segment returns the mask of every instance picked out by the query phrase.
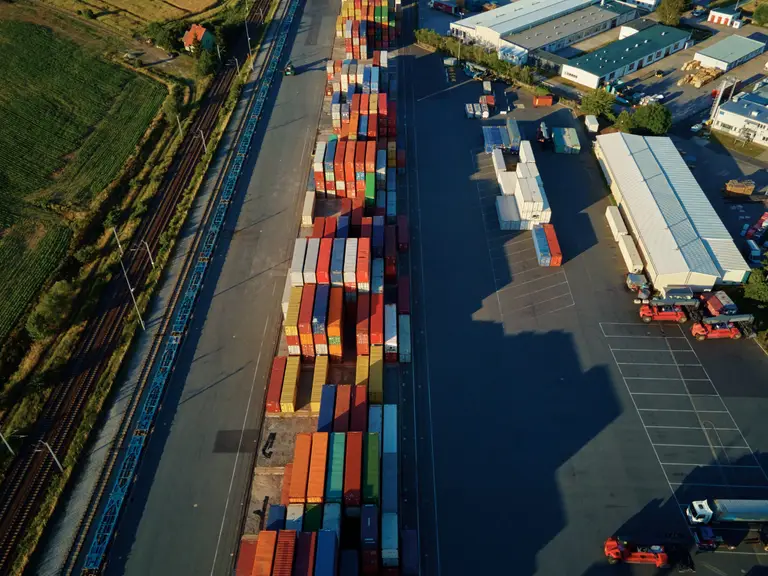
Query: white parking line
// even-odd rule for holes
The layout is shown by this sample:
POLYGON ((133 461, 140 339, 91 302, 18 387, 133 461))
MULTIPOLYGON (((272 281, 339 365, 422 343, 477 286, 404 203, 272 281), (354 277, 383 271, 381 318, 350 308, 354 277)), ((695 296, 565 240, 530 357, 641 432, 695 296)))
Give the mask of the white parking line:
POLYGON ((624 379, 631 380, 647 380, 670 381, 675 381, 679 382, 688 381, 703 381, 712 382, 707 378, 673 378, 651 377, 636 377, 628 376, 624 379))
POLYGON ((560 298, 566 297, 570 297, 573 303, 565 307, 569 307, 574 305, 572 294, 566 293, 558 296, 538 301, 534 303, 524 306, 516 308, 511 310, 507 310, 507 312, 515 312, 523 310, 551 301, 556 300, 560 298))
POLYGON ((695 410, 681 409, 664 409, 642 408, 637 408, 638 411, 647 412, 665 412, 688 413, 695 413, 695 410))
MULTIPOLYGON (((654 429, 673 429, 690 430, 705 431, 700 427, 678 426, 658 425, 645 425, 645 428, 654 429)), ((739 431, 738 428, 711 427, 706 430, 727 431, 739 431)))
POLYGON ((731 464, 707 463, 688 463, 666 462, 661 463, 666 466, 694 466, 704 468, 710 467, 721 468, 760 468, 757 466, 743 466, 731 464))
POLYGON ((550 274, 536 279, 518 283, 512 283, 499 290, 499 292, 503 292, 506 290, 528 284, 548 279, 553 278, 559 275, 559 272, 554 274, 550 274))
POLYGON ((666 396, 687 397, 691 396, 700 397, 720 397, 715 394, 696 394, 674 393, 666 393, 644 392, 629 392, 633 395, 654 396, 666 396))
MULTIPOLYGON (((700 445, 678 444, 658 443, 654 443, 655 446, 670 447, 698 448, 706 448, 704 449, 718 448, 729 449, 727 448, 740 449, 750 449, 746 446, 734 446, 712 445, 700 445)), ((652 428, 652 426, 645 426, 648 428, 652 428)))
POLYGON ((768 485, 742 485, 720 484, 699 483, 681 482, 669 482, 673 485, 684 486, 708 487, 719 488, 728 488, 747 489, 768 490, 768 485))
MULTIPOLYGON (((518 299, 551 289, 562 285, 566 285, 568 282, 559 282, 561 283, 554 284, 550 286, 529 292, 519 295, 508 298, 510 300, 518 299)), ((563 296, 570 295, 568 294, 563 294, 563 296)))
POLYGON ((604 333, 603 334, 605 338, 621 338, 644 339, 682 339, 686 340, 686 336, 646 336, 624 335, 608 335, 604 333))
POLYGON ((701 365, 696 364, 695 365, 691 364, 687 365, 683 364, 665 363, 653 363, 631 362, 617 362, 617 364, 624 365, 652 366, 669 366, 692 367, 697 367, 701 365))

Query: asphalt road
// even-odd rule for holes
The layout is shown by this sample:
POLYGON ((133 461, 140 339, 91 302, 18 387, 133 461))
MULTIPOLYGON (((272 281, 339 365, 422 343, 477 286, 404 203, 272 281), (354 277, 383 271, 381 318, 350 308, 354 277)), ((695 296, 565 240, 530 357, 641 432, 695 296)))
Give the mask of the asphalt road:
POLYGON ((134 489, 109 559, 108 573, 142 576, 149 574, 230 574, 250 475, 262 416, 264 388, 280 324, 280 299, 290 256, 291 239, 295 239, 325 83, 323 65, 331 53, 337 5, 327 0, 307 0, 288 49, 299 74, 292 78, 278 77, 253 145, 240 181, 241 189, 226 221, 224 234, 202 293, 134 489))
MULTIPOLYGON (((408 156, 407 203, 411 220, 414 356, 419 512, 423 573, 448 575, 497 573, 587 575, 609 573, 601 548, 606 537, 616 534, 643 540, 662 539, 670 532, 688 533, 678 505, 700 495, 742 498, 768 493, 763 453, 768 447, 764 376, 768 359, 754 342, 694 342, 676 326, 648 327, 638 321, 636 306, 623 288, 623 262, 604 219, 608 192, 583 130, 581 155, 561 155, 535 150, 566 262, 560 270, 537 267, 529 233, 500 233, 493 204, 498 191, 489 158, 483 154, 480 122, 464 118, 463 103, 477 101, 482 87, 458 74, 458 84, 448 85, 439 57, 413 49, 403 60, 407 93, 404 101, 408 156)), ((534 109, 522 94, 514 114, 530 138, 542 117, 550 127, 576 125, 566 108, 534 109)), ((700 573, 739 574, 768 559, 750 554, 697 556, 700 573)))

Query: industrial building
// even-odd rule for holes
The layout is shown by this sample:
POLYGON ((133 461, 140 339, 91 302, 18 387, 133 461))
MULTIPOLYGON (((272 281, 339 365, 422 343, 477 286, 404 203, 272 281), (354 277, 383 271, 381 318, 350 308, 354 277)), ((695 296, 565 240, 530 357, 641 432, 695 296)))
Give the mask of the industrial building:
POLYGON ((710 68, 717 68, 726 72, 746 62, 763 53, 765 49, 765 43, 760 41, 740 36, 734 34, 718 42, 699 51, 695 54, 694 59, 701 62, 702 66, 710 68))
POLYGON ((638 31, 630 27, 622 27, 620 34, 624 38, 600 49, 571 60, 562 66, 561 76, 590 88, 597 88, 603 83, 613 81, 662 59, 669 55, 685 48, 691 34, 687 31, 661 25, 654 25, 638 31))
POLYGON ((600 165, 623 216, 638 245, 649 279, 655 287, 663 292, 670 287, 687 286, 696 291, 708 291, 718 284, 741 283, 747 280, 750 269, 714 209, 669 138, 665 137, 647 137, 617 133, 597 136, 595 149, 600 165))
POLYGON ((742 20, 740 19, 741 11, 734 5, 726 7, 719 7, 710 10, 707 21, 709 23, 731 27, 740 28, 742 24, 742 20))
POLYGON ((536 50, 542 50, 548 52, 555 52, 580 41, 616 27, 636 18, 638 9, 616 2, 608 1, 600 4, 588 7, 520 32, 516 32, 503 35, 500 51, 500 55, 511 52, 515 54, 522 52, 532 52, 536 50))
POLYGON ((542 24, 598 3, 601 0, 519 0, 501 7, 450 23, 450 34, 466 42, 473 42, 497 50, 503 47, 503 36, 527 30, 542 24))
POLYGON ((713 119, 712 129, 724 132, 736 137, 764 146, 768 147, 768 84, 760 82, 755 87, 751 93, 741 93, 720 105, 713 119))

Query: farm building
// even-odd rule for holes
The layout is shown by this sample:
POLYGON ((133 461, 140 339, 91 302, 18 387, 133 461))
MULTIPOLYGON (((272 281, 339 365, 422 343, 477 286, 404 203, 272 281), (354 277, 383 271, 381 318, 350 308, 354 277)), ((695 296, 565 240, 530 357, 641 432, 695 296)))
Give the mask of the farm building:
POLYGON ((739 28, 743 22, 740 19, 741 11, 733 5, 732 6, 722 7, 711 9, 708 16, 707 22, 720 25, 739 28))
POLYGON ((718 42, 699 51, 695 54, 694 59, 701 62, 702 66, 710 68, 717 68, 726 72, 750 60, 764 52, 766 43, 734 34, 718 42))
POLYGON ((676 149, 669 137, 647 137, 617 133, 598 136, 595 149, 600 165, 620 209, 637 243, 650 281, 661 291, 673 286, 687 286, 696 291, 707 291, 717 284, 745 282, 751 271, 719 217, 676 149))
POLYGON ((669 55, 685 48, 687 42, 690 37, 690 32, 661 25, 655 25, 632 33, 628 37, 623 26, 621 32, 625 34, 624 38, 597 50, 571 60, 561 68, 561 76, 590 88, 597 88, 603 83, 619 79, 625 75, 647 66, 669 55))
POLYGON ((206 50, 211 51, 215 48, 215 39, 213 34, 204 27, 198 24, 193 24, 183 37, 184 49, 190 52, 194 51, 195 43, 199 42, 201 47, 206 50))
POLYGON ((720 105, 713 119, 712 128, 749 141, 759 145, 768 147, 768 85, 764 81, 758 83, 751 93, 741 93, 720 105))

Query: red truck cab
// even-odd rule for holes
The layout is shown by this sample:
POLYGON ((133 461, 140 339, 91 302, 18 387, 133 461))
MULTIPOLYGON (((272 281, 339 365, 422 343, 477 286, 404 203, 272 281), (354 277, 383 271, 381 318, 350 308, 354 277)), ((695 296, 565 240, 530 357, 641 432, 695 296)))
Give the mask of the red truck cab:
POLYGON ((697 322, 692 326, 691 333, 697 340, 702 341, 710 339, 738 339, 742 337, 742 334, 738 327, 729 322, 722 322, 715 324, 706 324, 701 322, 697 322))
POLYGON ((687 315, 681 306, 675 305, 665 305, 643 304, 640 308, 639 314, 643 322, 650 323, 653 321, 662 321, 684 323, 687 321, 687 315))
POLYGON ((617 564, 621 562, 639 564, 652 564, 659 568, 665 567, 669 565, 669 557, 663 545, 654 545, 644 546, 631 543, 617 537, 612 537, 607 539, 604 545, 604 553, 608 560, 609 564, 617 564))

